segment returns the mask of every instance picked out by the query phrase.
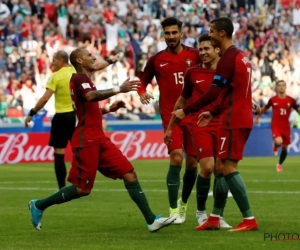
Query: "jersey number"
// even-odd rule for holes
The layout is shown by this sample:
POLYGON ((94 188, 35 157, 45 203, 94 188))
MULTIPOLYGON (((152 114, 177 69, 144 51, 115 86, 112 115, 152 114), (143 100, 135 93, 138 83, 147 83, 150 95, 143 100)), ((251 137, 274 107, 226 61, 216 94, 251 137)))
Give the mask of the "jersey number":
POLYGON ((280 115, 286 115, 287 114, 286 109, 282 108, 280 108, 280 115))
POLYGON ((222 142, 221 143, 220 151, 222 151, 226 140, 226 137, 222 137, 220 138, 222 142))
POLYGON ((183 72, 178 72, 173 74, 174 76, 176 85, 179 84, 183 84, 184 82, 184 77, 183 72))
POLYGON ((251 82, 252 69, 249 67, 247 67, 248 79, 247 83, 246 96, 247 97, 248 92, 251 82))

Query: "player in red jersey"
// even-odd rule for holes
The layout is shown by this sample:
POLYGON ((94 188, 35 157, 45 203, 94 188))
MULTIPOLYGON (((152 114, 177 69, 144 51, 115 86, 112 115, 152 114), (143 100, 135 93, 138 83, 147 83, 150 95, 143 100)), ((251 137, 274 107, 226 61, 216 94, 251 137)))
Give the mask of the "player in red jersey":
MULTIPOLYGON (((232 42, 233 24, 229 18, 224 17, 213 20, 210 25, 210 35, 213 45, 220 48, 222 56, 218 63, 215 76, 210 89, 195 102, 186 106, 186 107, 173 113, 177 120, 181 120, 187 115, 201 110, 214 101, 221 95, 221 111, 212 109, 210 110, 212 117, 220 113, 220 122, 218 134, 218 152, 216 168, 218 172, 222 172, 233 196, 243 216, 243 221, 235 228, 230 231, 245 231, 256 230, 258 226, 250 208, 245 184, 237 169, 238 163, 243 157, 243 150, 253 126, 252 109, 251 75, 252 71, 251 64, 243 52, 235 47, 232 42)), ((205 223, 196 228, 198 230, 219 229, 220 214, 224 206, 224 197, 218 192, 218 185, 222 185, 219 179, 217 180, 214 207, 213 212, 205 223)))
MULTIPOLYGON (((200 226, 207 219, 206 208, 206 201, 209 193, 211 176, 214 171, 215 165, 215 160, 217 152, 217 135, 219 124, 219 118, 215 117, 206 127, 198 127, 198 116, 205 110, 201 110, 195 114, 191 114, 191 123, 190 134, 192 142, 200 164, 200 172, 196 182, 197 198, 197 208, 196 217, 200 226)), ((199 37, 198 42, 199 52, 203 63, 195 66, 187 70, 184 79, 184 85, 181 95, 176 102, 181 104, 181 106, 185 106, 188 101, 192 102, 195 101, 203 95, 209 88, 215 74, 215 70, 220 57, 219 55, 220 49, 211 45, 211 40, 208 34, 204 34, 199 37)), ((171 139, 172 131, 176 125, 173 118, 165 134, 164 140, 167 145, 171 143, 171 139)), ((227 197, 228 193, 228 186, 224 178, 217 174, 215 178, 222 178, 224 185, 219 185, 222 189, 222 194, 227 197)), ((221 228, 233 228, 227 224, 223 218, 223 214, 221 212, 220 225, 221 228)))
POLYGON ((136 174, 132 165, 116 146, 105 135, 102 129, 102 114, 108 112, 113 112, 124 106, 124 102, 116 102, 106 111, 99 106, 99 101, 106 99, 117 94, 137 90, 140 83, 139 81, 130 81, 126 80, 120 87, 104 90, 96 90, 95 84, 92 82, 91 77, 95 69, 96 58, 84 48, 78 48, 71 53, 70 60, 77 73, 73 75, 70 81, 70 90, 73 104, 77 119, 77 124, 71 142, 73 154, 72 165, 69 173, 68 180, 72 185, 62 188, 56 193, 44 199, 30 201, 29 206, 31 213, 33 226, 38 230, 41 230, 41 221, 44 210, 52 205, 64 203, 81 197, 89 195, 93 187, 95 178, 98 171, 107 177, 114 179, 123 179, 126 188, 132 200, 136 203, 143 215, 147 223, 149 231, 154 232, 162 228, 171 224, 176 218, 164 218, 154 215, 150 208, 146 197, 138 182, 136 174))
MULTIPOLYGON (((155 76, 159 87, 160 94, 159 105, 164 131, 167 129, 173 111, 181 107, 176 102, 181 93, 184 80, 185 71, 190 67, 198 64, 200 59, 198 50, 185 46, 181 44, 182 32, 182 22, 172 17, 163 20, 161 24, 164 32, 164 37, 167 45, 166 49, 149 58, 144 71, 140 74, 140 79, 142 83, 142 87, 138 91, 142 104, 148 104, 151 97, 146 91, 146 87, 152 80, 155 76)), ((178 126, 174 127, 171 139, 172 143, 168 145, 168 151, 170 155, 170 161, 169 170, 167 176, 167 184, 171 216, 176 216, 177 218, 174 224, 179 224, 184 223, 187 206, 187 202, 195 182, 197 174, 197 160, 195 151, 190 140, 188 129, 189 117, 178 126), (183 160, 183 150, 185 151, 186 157, 186 170, 183 179, 183 193, 182 198, 178 200, 178 194, 180 183, 180 173, 183 160)))
POLYGON ((260 116, 264 113, 272 106, 272 116, 271 127, 274 144, 276 149, 275 153, 278 147, 283 147, 280 155, 279 162, 276 166, 276 170, 279 172, 283 170, 282 165, 288 153, 288 146, 291 142, 291 132, 289 120, 290 113, 294 108, 299 114, 300 109, 296 102, 296 100, 286 94, 286 83, 282 80, 277 81, 275 86, 277 91, 277 95, 271 98, 268 102, 262 109, 261 113, 255 117, 255 123, 258 124, 260 116))

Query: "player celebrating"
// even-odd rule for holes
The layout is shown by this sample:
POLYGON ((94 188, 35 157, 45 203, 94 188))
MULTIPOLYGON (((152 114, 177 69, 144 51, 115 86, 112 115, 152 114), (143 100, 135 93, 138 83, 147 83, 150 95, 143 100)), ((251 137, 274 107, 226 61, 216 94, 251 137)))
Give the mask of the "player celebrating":
MULTIPOLYGON (((190 128, 194 148, 200 163, 200 172, 196 182, 197 198, 197 208, 196 217, 199 224, 200 225, 207 219, 206 208, 205 204, 209 193, 211 175, 214 171, 216 154, 217 152, 217 133, 219 125, 219 120, 217 116, 211 121, 207 127, 200 127, 197 125, 198 121, 198 115, 205 110, 202 110, 195 114, 192 114, 191 123, 191 130, 190 128)), ((211 44, 211 40, 208 34, 204 34, 199 37, 198 43, 200 54, 203 64, 200 64, 187 70, 184 79, 184 85, 182 93, 177 102, 185 106, 188 100, 195 101, 203 95, 209 88, 214 76, 217 64, 220 58, 219 55, 220 49, 212 46, 211 44)), ((172 130, 175 123, 172 118, 165 135, 164 140, 167 145, 171 143, 172 130)), ((223 189, 221 191, 227 199, 228 191, 228 186, 223 176, 223 181, 224 185, 219 185, 218 187, 223 189)), ((221 214, 220 223, 220 228, 233 228, 226 223, 221 214)), ((215 178, 219 178, 218 174, 215 178)))
MULTIPOLYGON (((213 20, 210 25, 210 36, 212 41, 212 45, 220 48, 222 56, 218 63, 215 76, 210 89, 195 102, 181 109, 174 112, 175 119, 181 120, 187 115, 199 111, 217 99, 221 93, 221 98, 220 124, 218 134, 218 145, 217 170, 220 169, 225 178, 231 192, 243 216, 243 221, 236 227, 229 231, 245 231, 256 230, 258 226, 250 208, 245 184, 237 169, 238 163, 243 157, 243 150, 253 126, 252 109, 251 74, 252 71, 251 64, 245 54, 234 46, 232 41, 233 25, 229 18, 224 17, 213 20)), ((198 230, 219 229, 220 214, 225 205, 224 198, 220 193, 218 185, 222 185, 221 179, 217 179, 214 207, 212 213, 204 223, 196 228, 198 230)), ((211 113, 214 117, 217 112, 212 109, 211 113)))
POLYGON ((296 100, 286 94, 286 83, 282 80, 277 81, 275 86, 277 91, 277 95, 273 97, 269 100, 268 104, 263 107, 261 113, 255 117, 255 123, 258 124, 260 116, 264 113, 272 106, 272 115, 271 128, 274 142, 275 150, 273 151, 277 152, 277 147, 283 147, 279 158, 279 162, 276 167, 276 170, 279 172, 283 170, 282 165, 286 158, 288 151, 288 146, 291 142, 291 133, 289 121, 289 117, 293 107, 299 114, 300 109, 296 103, 296 100))
MULTIPOLYGON (((185 71, 190 67, 196 65, 199 61, 199 54, 197 50, 193 48, 187 47, 181 44, 182 32, 182 22, 172 17, 163 20, 161 24, 164 32, 164 37, 167 45, 167 49, 160 52, 148 59, 144 72, 139 76, 143 86, 138 91, 142 104, 148 104, 151 97, 146 91, 146 85, 152 81, 155 76, 159 87, 160 94, 159 105, 163 128, 167 129, 173 111, 181 107, 179 103, 176 103, 177 99, 181 94, 185 71)), ((181 125, 174 127, 171 139, 172 143, 168 145, 168 151, 170 155, 170 161, 169 170, 167 176, 167 182, 170 210, 170 216, 176 216, 177 218, 174 224, 179 224, 184 223, 187 206, 187 202, 195 182, 197 174, 197 163, 196 154, 193 148, 192 143, 189 139, 188 122, 187 118, 181 125), (183 185, 182 198, 178 200, 178 194, 180 183, 180 172, 183 160, 183 147, 186 154, 186 170, 183 179, 183 185)))
POLYGON ((123 179, 126 188, 132 200, 136 203, 143 215, 148 225, 149 231, 154 232, 162 228, 171 224, 176 218, 163 218, 154 215, 149 206, 145 195, 138 182, 136 174, 132 165, 116 146, 104 134, 102 127, 102 113, 113 112, 124 106, 124 102, 115 102, 109 109, 105 111, 100 108, 98 101, 106 99, 118 93, 125 93, 131 91, 137 90, 140 81, 130 81, 126 80, 120 87, 101 91, 97 91, 95 85, 91 80, 91 76, 95 70, 95 64, 96 58, 84 48, 78 48, 71 53, 70 60, 77 73, 73 75, 70 81, 70 90, 75 112, 78 120, 71 142, 73 153, 72 165, 69 173, 68 180, 72 185, 64 187, 54 194, 44 199, 38 200, 33 200, 29 202, 29 208, 31 212, 33 226, 38 230, 41 230, 41 221, 44 210, 52 205, 64 203, 81 197, 89 195, 93 187, 97 170, 105 176, 115 179, 119 178, 123 179))

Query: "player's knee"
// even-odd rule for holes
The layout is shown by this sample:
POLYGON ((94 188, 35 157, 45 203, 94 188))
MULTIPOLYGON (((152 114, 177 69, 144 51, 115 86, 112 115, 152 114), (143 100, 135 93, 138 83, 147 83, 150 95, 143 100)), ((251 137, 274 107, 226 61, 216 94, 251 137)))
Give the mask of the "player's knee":
POLYGON ((129 183, 133 182, 137 180, 137 176, 135 171, 134 170, 132 171, 127 173, 123 176, 122 177, 122 178, 125 183, 129 183))
POLYGON ((288 146, 286 145, 282 145, 282 151, 288 152, 286 151, 288 151, 288 146))
POLYGON ((194 156, 187 156, 186 161, 186 170, 193 170, 197 169, 198 165, 198 161, 196 157, 194 156))
POLYGON ((206 178, 210 178, 213 172, 213 168, 208 167, 202 168, 201 166, 200 175, 201 177, 206 178))
POLYGON ((210 178, 211 175, 214 171, 214 160, 212 159, 208 159, 204 160, 201 160, 200 163, 200 175, 204 178, 210 178))
POLYGON ((231 160, 227 159, 223 165, 222 170, 222 174, 225 176, 229 174, 237 171, 237 169, 238 161, 234 160, 231 160))
POLYGON ((182 165, 183 157, 182 153, 175 150, 171 152, 170 155, 170 161, 171 165, 180 166, 182 165))
POLYGON ((77 187, 78 194, 81 196, 88 196, 91 192, 91 190, 85 190, 78 188, 77 187))
POLYGON ((277 147, 281 147, 283 142, 282 138, 276 138, 274 141, 275 146, 277 147))

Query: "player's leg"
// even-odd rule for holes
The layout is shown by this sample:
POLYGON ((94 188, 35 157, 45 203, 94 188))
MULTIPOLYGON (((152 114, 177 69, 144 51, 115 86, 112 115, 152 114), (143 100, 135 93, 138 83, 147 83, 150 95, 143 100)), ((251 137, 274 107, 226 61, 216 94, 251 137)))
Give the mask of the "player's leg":
POLYGON ((97 171, 99 156, 99 145, 94 145, 87 148, 78 149, 74 149, 73 152, 72 166, 69 173, 68 180, 73 185, 66 186, 59 190, 55 193, 45 198, 37 200, 31 200, 29 203, 29 208, 31 212, 33 226, 38 230, 41 230, 41 221, 44 210, 53 205, 57 204, 61 204, 78 198, 82 196, 86 196, 90 193, 93 186, 97 171))
POLYGON ((179 215, 182 223, 185 221, 186 217, 188 199, 189 199, 191 193, 195 183, 197 176, 197 170, 198 162, 197 157, 191 154, 187 155, 186 156, 186 165, 185 172, 183 178, 183 185, 182 190, 181 197, 178 201, 178 205, 179 215))
POLYGON ((273 152, 276 157, 278 154, 278 148, 282 146, 282 136, 280 131, 281 130, 275 127, 273 127, 271 128, 273 140, 273 152))
MULTIPOLYGON (((243 222, 241 223, 235 228, 229 231, 243 231, 256 230, 258 226, 250 208, 245 184, 239 173, 237 169, 238 165, 238 161, 242 159, 245 144, 247 140, 251 130, 249 129, 237 129, 235 130, 219 130, 219 136, 220 140, 218 144, 220 150, 218 156, 217 163, 217 167, 221 166, 223 174, 231 192, 243 216, 243 222)), ((219 225, 219 220, 221 212, 225 205, 220 198, 220 200, 216 198, 212 214, 209 217, 207 221, 196 229, 201 230, 218 229, 219 225)), ((217 180, 216 189, 219 184, 217 180)))
POLYGON ((185 172, 183 178, 183 185, 182 190, 181 197, 178 201, 179 214, 182 221, 183 222, 185 221, 186 217, 188 199, 189 199, 191 193, 197 178, 197 170, 198 164, 197 153, 194 147, 193 142, 192 131, 192 127, 190 123, 186 122, 185 124, 181 125, 182 130, 183 128, 184 134, 184 148, 186 156, 186 163, 185 172))
POLYGON ((175 125, 173 129, 171 138, 172 142, 168 147, 168 151, 170 156, 170 162, 168 171, 166 181, 168 191, 168 195, 170 210, 170 216, 176 216, 177 218, 174 224, 180 224, 182 223, 180 218, 178 204, 178 194, 180 186, 180 173, 182 165, 183 159, 183 138, 184 132, 180 126, 175 125))
POLYGON ((283 169, 282 165, 284 162, 288 154, 288 146, 291 142, 291 134, 290 129, 286 129, 282 134, 282 150, 280 154, 279 161, 276 168, 278 172, 279 171, 282 171, 283 169))
MULTIPOLYGON (((274 140, 274 147, 276 147, 277 151, 278 154, 278 147, 282 147, 283 143, 283 139, 280 133, 278 132, 273 132, 274 140)), ((282 167, 280 163, 279 163, 280 161, 280 159, 277 165, 276 164, 276 169, 278 172, 282 171, 282 167)))
POLYGON ((105 176, 114 179, 120 178, 123 179, 126 188, 130 197, 136 204, 143 215, 150 231, 153 232, 158 230, 173 223, 176 218, 163 218, 154 214, 151 209, 145 194, 141 187, 136 174, 132 165, 128 160, 116 146, 106 137, 106 141, 102 143, 100 165, 99 163, 98 170, 105 176))

